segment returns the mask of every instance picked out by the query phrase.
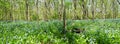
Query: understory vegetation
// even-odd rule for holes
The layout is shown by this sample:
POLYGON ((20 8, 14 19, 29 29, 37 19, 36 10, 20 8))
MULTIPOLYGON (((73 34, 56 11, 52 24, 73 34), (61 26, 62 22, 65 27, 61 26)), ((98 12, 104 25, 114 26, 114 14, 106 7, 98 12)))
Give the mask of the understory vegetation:
POLYGON ((16 21, 12 22, 8 21, 9 22, 3 21, 1 21, 0 24, 0 44, 120 44, 120 20, 109 20, 111 19, 106 20, 102 20, 98 19, 100 20, 67 20, 66 25, 66 30, 67 30, 65 34, 62 34, 62 29, 63 31, 62 27, 63 27, 62 21, 57 20, 49 21, 42 21, 38 22, 34 21, 31 22, 27 21, 16 21), (74 33, 70 31, 74 28, 85 29, 85 31, 80 33, 74 33))

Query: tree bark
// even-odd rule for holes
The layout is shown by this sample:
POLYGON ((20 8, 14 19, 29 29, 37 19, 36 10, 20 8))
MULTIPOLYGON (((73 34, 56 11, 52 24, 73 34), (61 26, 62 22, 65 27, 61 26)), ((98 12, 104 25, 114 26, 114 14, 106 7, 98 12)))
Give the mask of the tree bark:
POLYGON ((91 7, 92 11, 92 19, 94 19, 95 11, 94 12, 95 9, 94 0, 92 0, 92 9, 91 7))
POLYGON ((77 17, 76 11, 77 5, 77 0, 73 0, 74 10, 74 12, 73 19, 77 19, 78 15, 77 17))
POLYGON ((73 0, 74 6, 75 11, 76 10, 77 4, 77 0, 73 0))
POLYGON ((113 0, 112 9, 113 7, 113 18, 117 18, 118 12, 118 6, 115 0, 113 0))
POLYGON ((10 5, 10 11, 9 16, 10 14, 10 20, 13 20, 13 15, 12 14, 13 8, 12 3, 13 5, 13 1, 11 0, 10 3, 11 7, 10 5))
POLYGON ((64 0, 61 0, 62 9, 63 13, 62 11, 63 19, 63 32, 65 35, 66 29, 66 13, 64 0))
POLYGON ((26 20, 30 21, 28 20, 30 20, 29 15, 29 7, 28 0, 25 0, 26 6, 26 20))
POLYGON ((38 9, 39 11, 38 4, 39 4, 38 0, 36 2, 36 16, 38 16, 38 19, 36 20, 39 20, 39 14, 38 9))
POLYGON ((82 17, 84 18, 81 19, 87 19, 88 15, 87 13, 88 13, 87 7, 85 3, 85 0, 82 0, 82 9, 83 13, 82 17))

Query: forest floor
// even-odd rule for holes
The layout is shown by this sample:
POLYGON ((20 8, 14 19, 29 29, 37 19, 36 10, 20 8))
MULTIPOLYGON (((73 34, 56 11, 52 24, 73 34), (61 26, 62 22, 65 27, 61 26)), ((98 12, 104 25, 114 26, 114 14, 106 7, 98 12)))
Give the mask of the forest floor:
POLYGON ((118 19, 109 19, 105 20, 101 19, 97 19, 95 20, 67 20, 66 25, 66 30, 69 31, 65 34, 61 34, 62 32, 63 27, 62 22, 58 20, 49 21, 45 22, 47 21, 30 21, 32 22, 24 21, 16 21, 12 22, 0 21, 0 44, 10 44, 8 43, 13 44, 40 44, 38 43, 45 44, 120 44, 120 20, 118 19), (74 33, 70 31, 74 29, 72 28, 78 28, 82 30, 84 29, 86 31, 79 33, 74 33))

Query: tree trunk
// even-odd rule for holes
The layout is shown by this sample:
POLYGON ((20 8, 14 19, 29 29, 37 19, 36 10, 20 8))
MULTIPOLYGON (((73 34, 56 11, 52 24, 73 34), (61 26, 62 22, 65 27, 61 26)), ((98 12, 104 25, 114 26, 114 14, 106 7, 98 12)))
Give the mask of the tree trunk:
POLYGON ((84 18, 81 19, 87 19, 88 15, 87 12, 88 12, 85 2, 85 0, 82 0, 82 9, 83 13, 82 17, 84 18))
POLYGON ((30 20, 29 15, 29 7, 28 0, 25 0, 26 6, 26 20, 30 21, 28 20, 30 20))
POLYGON ((77 17, 76 11, 77 5, 77 0, 73 0, 74 8, 74 12, 73 19, 77 19, 78 15, 77 17))
POLYGON ((75 11, 76 10, 77 4, 77 0, 73 0, 74 6, 75 11))
POLYGON ((45 9, 44 13, 45 11, 44 16, 44 20, 47 21, 48 20, 48 16, 50 13, 50 0, 45 0, 44 5, 45 3, 45 9))
POLYGON ((117 18, 118 12, 118 6, 115 0, 113 0, 113 6, 112 4, 113 10, 113 18, 117 18))
POLYGON ((11 7, 10 5, 10 11, 9 16, 10 14, 10 20, 13 20, 13 15, 12 14, 13 8, 12 3, 13 5, 13 1, 11 0, 10 3, 11 7))
POLYGON ((92 9, 91 7, 92 11, 92 19, 94 19, 95 13, 94 9, 95 10, 94 0, 92 0, 92 9))
POLYGON ((38 16, 38 19, 36 20, 39 20, 39 12, 38 9, 39 11, 38 5, 38 3, 39 5, 38 0, 36 2, 36 16, 38 16))
POLYGON ((65 1, 61 0, 61 5, 59 2, 60 7, 59 8, 59 13, 58 11, 59 15, 59 20, 62 20, 63 10, 63 2, 65 1))
POLYGON ((62 9, 63 21, 63 32, 65 35, 66 29, 66 13, 64 0, 61 0, 62 9))

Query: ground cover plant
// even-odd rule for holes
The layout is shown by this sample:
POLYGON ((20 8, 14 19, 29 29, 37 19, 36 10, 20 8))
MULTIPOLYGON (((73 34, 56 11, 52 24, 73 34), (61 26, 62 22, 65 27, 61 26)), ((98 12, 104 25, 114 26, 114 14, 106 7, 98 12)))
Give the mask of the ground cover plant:
POLYGON ((57 20, 49 21, 45 22, 47 21, 38 21, 40 22, 34 21, 31 22, 27 21, 17 21, 11 22, 1 21, 0 24, 0 44, 120 44, 120 20, 109 20, 111 19, 106 20, 102 20, 98 19, 100 20, 67 20, 66 29, 66 31, 67 29, 66 34, 62 34, 62 26, 63 26, 61 21, 57 20), (80 28, 81 30, 83 29, 86 31, 79 33, 75 33, 70 31, 74 28, 80 28))

